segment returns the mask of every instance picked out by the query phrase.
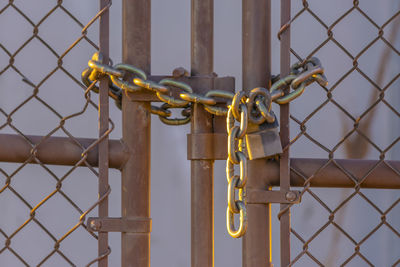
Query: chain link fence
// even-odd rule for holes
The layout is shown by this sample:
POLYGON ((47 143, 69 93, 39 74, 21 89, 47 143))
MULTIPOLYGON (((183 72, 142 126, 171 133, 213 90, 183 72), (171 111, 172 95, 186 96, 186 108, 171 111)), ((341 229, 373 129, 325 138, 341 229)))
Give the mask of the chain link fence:
MULTIPOLYGON (((1 95, 1 133, 17 135, 30 147, 30 154, 22 164, 2 163, 0 169, 3 185, 0 190, 0 208, 2 216, 0 223, 0 243, 4 244, 0 250, 0 261, 10 266, 82 266, 96 261, 98 235, 89 230, 85 224, 85 217, 98 214, 96 208, 109 192, 98 200, 97 189, 99 171, 87 161, 88 154, 101 141, 98 137, 97 95, 92 95, 80 81, 81 68, 87 64, 87 56, 98 50, 97 42, 99 33, 98 19, 101 12, 107 10, 109 6, 98 13, 98 1, 92 1, 87 6, 77 1, 48 1, 44 3, 13 1, 2 1, 0 8, 0 78, 2 86, 1 95), (77 146, 81 153, 81 158, 71 166, 52 166, 42 163, 38 156, 38 149, 47 141, 56 136, 65 138, 77 146), (94 138, 92 143, 83 142, 76 136, 94 138)), ((55 156, 66 151, 53 151, 55 156)))
MULTIPOLYGON (((362 184, 377 167, 384 165, 400 176, 399 170, 385 160, 399 160, 399 102, 396 90, 399 86, 399 42, 400 6, 394 0, 374 4, 364 1, 304 1, 292 1, 292 63, 316 56, 323 62, 330 84, 326 87, 312 84, 300 98, 291 104, 291 157, 325 158, 327 164, 309 175, 295 168, 291 171, 304 180, 302 203, 291 207, 292 217, 292 266, 400 266, 400 241, 399 192, 395 190, 362 188, 362 184), (310 188, 311 180, 329 164, 335 164, 354 185, 352 189, 310 188), (358 158, 379 160, 364 173, 352 173, 335 160, 341 158, 358 158)), ((91 145, 98 143, 98 125, 97 95, 91 94, 80 81, 80 73, 93 53, 98 50, 97 0, 83 5, 78 1, 62 1, 41 3, 14 1, 0 3, 0 112, 0 133, 19 135, 30 148, 30 155, 24 163, 1 163, 0 170, 4 184, 0 190, 0 245, 0 261, 12 266, 81 266, 92 262, 97 256, 97 235, 89 230, 84 223, 85 218, 97 215, 98 195, 98 169, 87 162, 86 155, 93 148, 76 137, 88 137, 96 139, 91 145), (37 156, 37 150, 43 142, 54 136, 67 138, 81 148, 82 158, 72 166, 55 166, 42 163, 37 156), (39 141, 30 135, 44 136, 39 141)))
POLYGON ((292 61, 303 60, 316 55, 323 62, 330 84, 326 87, 312 84, 303 97, 291 105, 291 157, 326 158, 326 163, 314 172, 305 174, 300 170, 293 167, 291 171, 304 180, 302 204, 292 206, 291 265, 296 266, 398 266, 400 262, 400 224, 399 209, 400 191, 383 189, 363 189, 363 184, 378 167, 383 165, 389 168, 400 177, 400 171, 386 160, 399 160, 399 138, 398 130, 399 120, 399 105, 397 89, 399 85, 399 43, 400 5, 394 1, 385 1, 373 3, 366 1, 312 1, 292 1, 291 38, 292 61), (323 189, 309 187, 313 179, 330 164, 334 164, 351 182, 353 189, 323 189), (341 158, 377 160, 366 171, 354 173, 336 161, 341 158))

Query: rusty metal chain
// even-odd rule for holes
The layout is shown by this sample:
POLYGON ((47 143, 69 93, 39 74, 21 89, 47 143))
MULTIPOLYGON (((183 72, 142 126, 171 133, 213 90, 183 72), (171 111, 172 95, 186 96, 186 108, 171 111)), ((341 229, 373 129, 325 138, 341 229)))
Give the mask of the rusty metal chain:
MULTIPOLYGON (((204 96, 193 93, 193 89, 186 83, 169 78, 164 79, 157 83, 147 79, 145 72, 133 66, 126 64, 118 64, 114 66, 103 64, 102 56, 96 52, 88 63, 89 67, 82 72, 82 82, 88 86, 94 83, 104 75, 108 75, 110 79, 110 89, 109 94, 115 101, 117 106, 121 108, 122 92, 137 92, 143 89, 154 92, 163 104, 159 107, 151 105, 151 113, 158 115, 161 121, 169 125, 182 125, 188 123, 191 117, 191 103, 199 103, 204 105, 205 110, 216 116, 227 116, 228 148, 228 158, 226 162, 226 177, 228 182, 227 195, 228 204, 226 218, 228 233, 235 238, 239 238, 245 234, 247 227, 247 216, 245 198, 245 187, 247 180, 247 166, 246 145, 243 139, 247 132, 248 124, 274 123, 276 118, 271 108, 273 102, 280 104, 287 104, 301 95, 309 84, 316 82, 325 87, 327 82, 321 62, 317 58, 313 57, 308 60, 294 64, 291 68, 290 74, 282 79, 278 76, 273 77, 273 84, 270 89, 259 87, 252 89, 248 95, 245 91, 240 91, 235 94, 226 91, 214 90, 208 91, 204 96), (170 118, 172 108, 182 108, 183 118, 170 118), (172 97, 171 86, 180 89, 179 98, 172 97), (122 79, 129 73, 134 76, 131 83, 122 79), (227 99, 226 106, 217 106, 218 99, 227 99), (236 230, 234 220, 234 214, 239 214, 239 225, 236 230), (239 165, 239 175, 234 174, 234 165, 239 165), (291 92, 285 94, 286 87, 291 87, 291 92), (240 122, 240 126, 235 125, 235 121, 240 122), (236 190, 238 190, 238 199, 236 199, 236 190)), ((98 88, 92 85, 93 91, 98 93, 98 88)))
POLYGON ((226 220, 228 233, 233 237, 236 238, 243 236, 247 228, 247 218, 245 198, 245 187, 247 180, 247 158, 245 152, 245 145, 244 138, 247 132, 249 118, 248 113, 248 108, 246 105, 246 98, 242 92, 235 94, 227 115, 228 149, 228 158, 226 161, 226 177, 228 182, 227 197, 228 205, 226 215, 226 220), (235 228, 234 221, 234 214, 240 213, 239 226, 236 230, 235 228), (239 165, 239 175, 235 175, 234 170, 234 165, 239 165), (237 115, 240 116, 240 126, 235 125, 235 118, 237 121, 237 115), (238 200, 236 200, 236 189, 238 189, 238 200), (234 111, 236 106, 238 107, 236 111, 234 111))
MULTIPOLYGON (((191 103, 198 103, 203 104, 206 110, 211 113, 218 116, 226 116, 234 94, 230 92, 218 90, 214 90, 208 91, 205 95, 201 95, 194 93, 190 85, 172 78, 166 78, 157 83, 147 79, 146 73, 140 69, 128 64, 119 64, 112 66, 103 63, 102 56, 96 52, 88 63, 89 67, 82 72, 82 81, 87 86, 96 81, 103 75, 109 76, 110 80, 110 89, 109 94, 115 101, 117 106, 121 108, 122 91, 129 92, 137 92, 143 89, 154 92, 160 101, 164 103, 160 106, 151 105, 151 113, 158 115, 161 121, 169 125, 182 125, 190 122, 191 112, 191 103), (172 114, 171 110, 176 108, 182 109, 182 118, 170 118, 172 114), (178 98, 172 96, 171 88, 175 88, 180 90, 178 98), (128 73, 135 77, 130 81, 122 80, 128 73), (217 103, 226 98, 226 106, 218 106, 217 103)), ((256 124, 260 124, 267 120, 270 124, 275 119, 271 112, 271 106, 272 102, 279 104, 286 104, 298 97, 302 94, 307 86, 315 81, 324 86, 328 84, 321 63, 317 58, 314 57, 302 63, 298 62, 292 66, 290 74, 283 78, 277 76, 272 80, 275 80, 270 90, 263 88, 255 88, 245 104, 250 107, 249 117, 249 121, 256 124), (289 85, 292 90, 289 94, 285 94, 284 89, 289 85)), ((232 112, 236 118, 240 118, 239 106, 235 106, 232 112)), ((98 87, 94 86, 93 91, 98 93, 98 87)), ((245 94, 243 90, 241 94, 245 94)))

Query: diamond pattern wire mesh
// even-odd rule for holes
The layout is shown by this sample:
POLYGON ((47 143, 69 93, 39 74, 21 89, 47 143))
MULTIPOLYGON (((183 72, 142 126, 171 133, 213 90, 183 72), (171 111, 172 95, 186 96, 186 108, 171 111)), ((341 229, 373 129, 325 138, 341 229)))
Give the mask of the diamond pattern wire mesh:
MULTIPOLYGON (((37 23, 27 14, 24 3, 11 0, 0 7, 0 19, 8 12, 12 13, 16 21, 3 25, 2 30, 5 38, 0 41, 1 62, 0 67, 0 77, 7 72, 18 75, 30 89, 30 93, 13 106, 9 111, 0 106, 0 112, 5 118, 0 127, 0 132, 7 130, 24 138, 32 148, 30 157, 13 171, 0 168, 1 178, 5 183, 0 189, 0 197, 6 194, 22 204, 27 212, 23 216, 23 223, 15 225, 11 232, 0 228, 0 240, 4 240, 4 246, 0 247, 0 254, 11 253, 17 265, 28 266, 40 266, 50 264, 49 259, 58 255, 60 264, 70 266, 78 265, 67 251, 63 250, 62 245, 73 233, 83 229, 94 242, 99 237, 89 230, 85 224, 85 216, 99 205, 109 194, 110 190, 98 199, 92 199, 92 203, 83 207, 76 202, 63 188, 63 183, 67 181, 81 164, 90 171, 92 176, 99 177, 98 171, 86 161, 88 152, 96 146, 104 137, 99 138, 88 147, 84 147, 68 128, 68 122, 91 112, 97 113, 97 107, 96 100, 92 100, 90 92, 80 81, 79 70, 68 70, 64 63, 68 54, 76 52, 78 46, 83 45, 90 46, 93 51, 99 50, 97 44, 89 38, 89 31, 94 31, 96 36, 97 32, 92 29, 99 17, 109 6, 98 13, 85 25, 66 6, 61 0, 57 1, 49 11, 45 13, 39 3, 35 3, 35 8, 44 12, 37 23), (82 149, 82 158, 62 175, 56 173, 51 167, 44 164, 37 158, 37 148, 47 139, 56 133, 66 136, 82 149), (44 170, 45 174, 53 179, 54 188, 39 201, 34 203, 27 199, 15 186, 14 178, 32 162, 37 164, 44 170), (53 114, 56 118, 57 124, 43 136, 40 142, 35 144, 27 134, 14 120, 15 115, 33 102, 40 106, 44 112, 53 114), (44 84, 61 72, 71 83, 67 85, 57 84, 64 90, 72 90, 71 87, 81 88, 81 99, 85 99, 80 106, 80 108, 67 113, 58 111, 60 108, 50 101, 47 97, 40 94, 44 84), (64 232, 54 232, 45 220, 39 216, 43 207, 57 198, 62 198, 76 213, 73 223, 68 226, 68 230, 64 232), (54 245, 48 247, 48 251, 34 262, 30 261, 24 256, 25 252, 12 243, 16 238, 23 235, 24 229, 34 224, 38 235, 46 235, 54 245), (62 32, 60 36, 66 35, 68 26, 80 28, 80 34, 74 36, 60 53, 51 44, 51 39, 47 42, 41 30, 57 11, 57 16, 66 16, 69 25, 55 25, 62 32), (16 64, 17 61, 23 61, 22 53, 34 42, 39 43, 40 49, 44 49, 53 56, 53 60, 49 62, 34 62, 35 64, 28 64, 34 72, 34 65, 41 66, 46 65, 49 70, 44 77, 29 79, 32 74, 25 71, 26 67, 16 64), (29 25, 33 33, 18 47, 7 47, 4 40, 18 34, 12 30, 20 24, 29 25), (8 61, 8 65, 3 63, 8 61)), ((1 88, 9 94, 13 91, 18 91, 18 86, 9 89, 1 88)), ((92 2, 91 6, 97 9, 97 2, 92 2)), ((31 111, 24 109, 24 113, 27 117, 31 111)), ((53 205, 53 213, 58 209, 53 205)), ((112 130, 114 125, 110 120, 112 130)), ((34 183, 35 176, 30 181, 34 183)), ((6 214, 2 210, 2 216, 6 214)))
MULTIPOLYGON (((383 229, 390 232, 392 239, 400 240, 400 233, 399 228, 389 222, 387 217, 399 207, 400 198, 397 192, 393 202, 385 208, 379 207, 373 194, 382 193, 375 189, 372 194, 360 188, 362 184, 379 165, 385 165, 398 175, 400 180, 400 171, 393 167, 385 159, 398 143, 400 136, 395 136, 393 140, 384 145, 370 133, 377 124, 378 108, 384 108, 390 115, 390 119, 400 119, 400 113, 393 105, 388 95, 388 89, 399 80, 400 73, 395 71, 395 75, 385 82, 383 78, 385 72, 390 73, 385 66, 390 58, 389 53, 398 61, 400 54, 399 48, 395 46, 395 31, 399 28, 400 14, 400 5, 395 8, 391 16, 378 23, 359 1, 348 2, 349 7, 330 22, 326 23, 328 19, 317 13, 322 9, 315 6, 322 3, 303 0, 298 9, 293 12, 290 24, 292 35, 292 42, 291 51, 294 61, 307 59, 313 56, 319 57, 326 68, 338 68, 345 72, 334 80, 327 74, 330 83, 327 87, 315 86, 311 88, 312 94, 321 94, 322 104, 317 102, 310 104, 310 99, 305 96, 308 100, 308 105, 314 108, 302 117, 297 114, 296 103, 292 104, 291 112, 292 128, 292 140, 290 146, 294 147, 301 139, 307 144, 307 148, 312 147, 317 148, 321 154, 328 158, 325 165, 310 176, 305 175, 299 170, 292 168, 292 172, 304 179, 304 188, 302 188, 302 198, 309 203, 313 202, 313 208, 323 210, 318 216, 326 215, 321 224, 317 226, 307 235, 303 234, 299 230, 301 224, 313 224, 310 222, 300 222, 292 221, 292 244, 300 243, 296 252, 292 247, 291 266, 378 266, 373 262, 377 255, 364 253, 363 246, 383 229), (335 164, 354 184, 354 189, 343 189, 344 195, 337 189, 337 194, 341 194, 341 199, 334 206, 327 204, 322 192, 318 189, 311 189, 310 184, 312 178, 330 164, 335 164), (331 142, 331 146, 327 145, 321 136, 314 137, 311 125, 314 118, 325 112, 326 118, 332 117, 327 107, 337 109, 341 114, 340 121, 350 121, 353 126, 349 129, 342 130, 340 138, 331 142), (353 252, 345 251, 348 255, 339 261, 327 262, 317 253, 310 249, 318 238, 329 229, 342 237, 341 245, 345 242, 349 243, 346 247, 353 247, 353 252), (337 90, 356 73, 361 79, 372 91, 363 90, 367 96, 359 96, 367 99, 364 110, 355 115, 343 101, 340 96, 343 92, 337 90), (359 226, 354 225, 350 229, 343 226, 343 221, 337 219, 339 213, 343 211, 345 207, 356 201, 361 206, 356 209, 367 208, 374 226, 365 233, 356 237, 352 231, 359 226), (345 43, 336 36, 348 25, 343 22, 351 16, 356 16, 363 27, 371 27, 376 31, 356 52, 348 47, 349 43, 345 43), (361 177, 356 177, 337 162, 338 155, 354 158, 369 156, 379 161, 361 177), (294 43, 296 26, 310 27, 310 36, 315 36, 316 47, 306 51, 299 51, 294 43), (377 42, 382 42, 385 50, 378 63, 364 62, 363 57, 377 42), (327 62, 319 56, 324 48, 335 54, 343 54, 344 59, 352 61, 349 68, 342 62, 327 62), (375 77, 366 71, 372 65, 379 68, 375 77), (322 40, 318 40, 318 30, 327 34, 322 40), (304 25, 303 17, 307 17, 312 23, 304 25), (366 152, 366 147, 372 149, 371 154, 366 152), (379 217, 376 221, 373 217, 379 217)), ((390 266, 400 266, 400 254, 397 246, 394 260, 390 262, 390 266)), ((333 239, 318 244, 326 246, 328 250, 335 245, 333 239)), ((301 204, 292 206, 292 212, 297 213, 296 209, 303 208, 301 204)), ((364 104, 362 100, 351 104, 358 107, 364 104)), ((350 97, 349 92, 354 88, 346 88, 345 97, 350 97)), ((333 6, 329 13, 339 12, 333 6)), ((381 5, 377 3, 375 8, 379 9, 381 5)), ((302 42, 308 37, 304 37, 298 42, 302 42)), ((302 108, 307 110, 303 103, 302 108)), ((329 131, 333 128, 331 124, 329 131)))
MULTIPOLYGON (((86 26, 64 6, 63 2, 59 1, 35 23, 22 9, 23 5, 11 0, 0 8, 0 16, 11 10, 27 23, 34 32, 22 44, 13 51, 0 41, 0 49, 1 59, 7 58, 8 64, 0 63, 0 78, 7 70, 18 74, 31 89, 30 94, 9 110, 0 107, 4 122, 0 126, 1 131, 8 127, 15 133, 22 137, 32 146, 31 157, 10 172, 2 168, 0 170, 4 185, 0 190, 0 196, 8 192, 27 209, 26 218, 10 232, 0 228, 0 238, 4 243, 4 247, 0 248, 0 255, 9 251, 21 265, 44 265, 56 254, 63 259, 63 263, 73 266, 77 265, 62 248, 62 245, 76 229, 84 229, 95 240, 97 235, 89 231, 84 223, 85 215, 96 207, 107 194, 87 207, 83 207, 75 202, 63 189, 63 185, 80 164, 84 164, 94 176, 98 176, 98 171, 85 160, 85 154, 97 144, 99 139, 88 148, 82 146, 72 132, 67 129, 66 123, 75 118, 82 116, 92 108, 97 111, 97 105, 91 98, 89 91, 81 83, 78 77, 64 66, 64 59, 80 44, 85 43, 97 50, 97 44, 88 37, 88 32, 98 16, 94 17, 86 26), (60 131, 81 147, 83 155, 81 160, 62 175, 56 174, 52 169, 41 162, 36 156, 37 147, 49 137, 60 131), (43 85, 59 72, 65 73, 76 87, 81 87, 86 99, 81 109, 67 115, 62 115, 53 104, 40 95, 43 85), (22 108, 36 100, 46 111, 56 116, 58 125, 47 132, 42 141, 35 145, 25 131, 15 124, 14 118, 22 108), (25 198, 13 184, 13 179, 31 162, 35 162, 54 180, 55 188, 38 202, 33 203, 25 198), (60 12, 69 18, 70 22, 81 29, 81 34, 75 41, 71 40, 72 45, 60 53, 42 36, 40 30, 55 12, 60 12), (37 81, 28 80, 29 75, 16 64, 19 55, 34 41, 39 42, 41 47, 49 51, 54 57, 55 66, 42 78, 37 81), (75 224, 70 225, 67 231, 55 234, 38 216, 45 204, 52 201, 57 196, 62 197, 78 214, 75 224), (13 247, 13 240, 22 235, 25 228, 33 224, 53 242, 53 247, 38 262, 29 262, 17 247, 13 247)), ((327 213, 327 220, 307 237, 298 230, 295 222, 292 228, 292 242, 301 242, 301 252, 292 255, 292 265, 296 265, 306 257, 318 266, 324 266, 323 260, 310 249, 313 243, 327 228, 332 227, 350 243, 355 250, 339 264, 343 266, 350 265, 357 258, 362 266, 374 266, 371 255, 364 253, 361 248, 383 228, 388 229, 395 239, 400 239, 399 228, 389 222, 387 218, 399 206, 400 198, 394 201, 384 209, 375 203, 374 199, 366 192, 361 189, 361 185, 376 168, 379 164, 384 164, 400 176, 400 171, 391 166, 385 159, 387 155, 398 143, 400 136, 396 136, 388 145, 382 146, 368 134, 373 116, 369 115, 379 106, 384 105, 395 117, 400 118, 400 114, 385 94, 399 78, 398 73, 384 84, 381 78, 375 78, 364 70, 365 65, 361 64, 362 57, 378 42, 383 42, 385 46, 398 57, 400 53, 390 38, 385 34, 400 18, 400 10, 384 21, 379 23, 366 12, 358 1, 354 1, 351 7, 328 24, 325 18, 318 15, 313 7, 313 1, 303 1, 301 9, 292 14, 292 28, 305 16, 311 16, 315 24, 326 32, 327 36, 324 40, 320 40, 317 46, 309 51, 297 51, 295 44, 291 49, 295 59, 303 60, 320 53, 323 48, 332 45, 351 61, 352 66, 326 88, 319 88, 326 96, 323 102, 303 118, 299 118, 296 112, 292 112, 291 120, 300 128, 291 142, 292 147, 303 138, 329 155, 326 164, 311 176, 305 176, 300 170, 292 169, 292 171, 304 179, 303 199, 309 198, 327 213), (317 189, 310 189, 310 182, 317 173, 330 163, 335 164, 354 184, 354 188, 346 194, 342 200, 331 209, 317 189), (327 109, 328 105, 333 105, 343 113, 346 120, 350 120, 354 124, 352 128, 344 132, 340 139, 334 142, 331 148, 310 132, 310 122, 317 114, 327 109), (364 142, 364 146, 370 146, 379 160, 363 177, 356 177, 334 160, 344 146, 351 146, 353 135, 358 135, 360 142, 364 142), (357 117, 336 98, 339 87, 354 73, 358 73, 374 91, 375 98, 357 117), (373 211, 373 215, 379 217, 379 222, 360 238, 355 238, 353 233, 336 220, 338 214, 356 198, 373 211), (362 18, 364 23, 376 29, 377 34, 356 52, 336 37, 336 31, 346 18, 355 14, 362 18)), ((391 265, 396 266, 400 264, 400 256, 394 255, 398 257, 391 265)), ((329 62, 323 61, 325 67, 329 67, 329 62)), ((293 210, 299 207, 293 206, 293 210)))

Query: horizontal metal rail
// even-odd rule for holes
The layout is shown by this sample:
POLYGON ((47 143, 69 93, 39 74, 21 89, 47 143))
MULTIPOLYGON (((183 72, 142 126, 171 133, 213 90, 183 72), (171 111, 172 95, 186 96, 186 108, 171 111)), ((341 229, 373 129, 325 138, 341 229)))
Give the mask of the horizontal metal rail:
MULTIPOLYGON (((290 183, 292 187, 303 187, 306 179, 312 177, 311 182, 311 187, 344 188, 352 188, 356 187, 357 183, 362 182, 359 187, 364 188, 397 189, 400 189, 400 161, 384 161, 356 159, 336 159, 330 163, 328 159, 302 158, 290 158, 290 165, 291 170, 290 179, 290 183)), ((271 186, 279 186, 279 168, 278 163, 272 162, 266 164, 275 164, 275 166, 267 169, 272 173, 268 174, 269 180, 271 186)), ((261 176, 266 176, 266 174, 260 173, 261 176)))
MULTIPOLYGON (((42 136, 26 136, 27 139, 19 135, 4 134, 0 134, 0 162, 6 162, 23 163, 28 161, 30 163, 36 163, 35 156, 42 164, 59 165, 66 165, 73 166, 79 162, 82 158, 82 152, 93 143, 98 141, 98 139, 82 138, 54 137, 45 138, 42 136)), ((127 160, 129 156, 128 150, 121 140, 109 140, 109 168, 121 169, 124 164, 127 160)), ((86 161, 93 167, 98 167, 98 146, 96 146, 90 150, 89 149, 86 161)), ((82 161, 81 166, 85 165, 82 161)))
MULTIPOLYGON (((290 180, 293 187, 303 187, 305 180, 312 176, 311 183, 312 187, 351 188, 355 187, 358 182, 362 181, 360 188, 375 188, 400 189, 400 161, 385 161, 353 159, 336 159, 328 163, 329 159, 301 158, 291 158, 290 165, 292 170, 290 180)), ((82 159, 82 153, 85 148, 97 141, 97 139, 81 138, 72 139, 67 137, 50 137, 44 140, 42 136, 26 136, 32 142, 32 146, 24 137, 18 135, 4 134, 0 134, 0 162, 6 162, 23 163, 27 161, 30 163, 37 163, 33 157, 33 153, 37 159, 44 164, 57 165, 74 165, 82 159), (34 151, 32 147, 39 144, 34 151)), ((109 162, 110 168, 120 169, 128 159, 129 155, 129 151, 120 140, 109 140, 109 162)), ((258 177, 262 177, 267 180, 271 186, 279 186, 279 163, 272 161, 266 161, 266 167, 259 169, 258 177), (268 179, 264 170, 268 168, 268 179)), ((96 147, 88 152, 87 162, 94 167, 98 167, 98 151, 96 147)))

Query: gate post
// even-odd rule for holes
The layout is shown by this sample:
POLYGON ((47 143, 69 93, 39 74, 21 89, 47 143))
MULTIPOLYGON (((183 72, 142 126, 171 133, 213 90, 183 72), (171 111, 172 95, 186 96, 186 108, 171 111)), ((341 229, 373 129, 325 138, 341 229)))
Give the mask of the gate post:
MULTIPOLYGON (((283 148, 287 147, 282 153, 280 161, 280 191, 283 193, 290 191, 290 166, 289 147, 290 143, 289 120, 290 111, 289 108, 289 103, 281 106, 280 111, 280 133, 282 145, 283 148)), ((286 29, 280 34, 281 46, 280 53, 281 60, 280 69, 281 77, 288 75, 290 71, 290 26, 286 28, 287 23, 290 23, 291 0, 281 0, 281 29, 286 29)), ((291 228, 290 217, 290 209, 288 209, 280 216, 280 236, 281 244, 280 248, 281 256, 281 266, 290 266, 290 232, 291 228)), ((288 204, 281 204, 279 209, 284 210, 288 207, 288 204)), ((285 89, 289 90, 290 88, 285 89)))
MULTIPOLYGON (((109 138, 108 135, 99 143, 98 163, 99 161, 99 182, 98 186, 99 198, 105 194, 109 189, 109 182, 108 178, 109 166, 109 138)), ((109 99, 108 92, 109 90, 108 79, 105 77, 100 80, 99 87, 99 138, 108 133, 109 125, 109 99)), ((100 16, 99 51, 104 57, 105 64, 109 62, 109 10, 107 10, 100 16)), ((110 252, 108 246, 108 232, 98 232, 98 252, 99 258, 98 267, 108 267, 108 255, 110 252)), ((108 213, 109 207, 108 198, 106 198, 99 204, 98 211, 99 218, 104 218, 108 217, 108 213)), ((100 0, 100 11, 110 3, 106 0, 100 0)))
MULTIPOLYGON (((214 160, 195 159, 191 161, 191 267, 210 267, 214 266, 214 167, 214 160)), ((209 76, 213 75, 213 32, 214 0, 191 0, 191 76, 209 76)), ((213 116, 205 110, 202 104, 194 104, 192 112, 191 130, 191 134, 213 133, 213 116)))
MULTIPOLYGON (((151 135, 150 102, 139 102, 131 99, 131 95, 123 93, 122 102, 122 131, 123 141, 130 152, 130 157, 122 169, 121 194, 121 215, 122 219, 130 219, 134 217, 150 218, 150 153, 151 135)), ((123 37, 122 58, 123 62, 134 65, 142 69, 147 73, 150 73, 150 29, 151 19, 150 0, 123 0, 122 11, 122 21, 123 37)), ((150 266, 150 233, 121 233, 121 266, 125 267, 130 266, 134 267, 138 266, 143 267, 150 266)))
MULTIPOLYGON (((271 5, 270 0, 242 0, 242 23, 243 79, 243 89, 248 92, 253 88, 260 86, 270 88, 270 67, 271 63, 270 50, 270 40, 271 24, 270 11, 271 5)), ((248 224, 247 231, 243 238, 242 257, 244 267, 264 267, 271 266, 271 237, 270 204, 249 204, 247 206, 247 212, 248 224)), ((268 169, 265 159, 249 160, 247 188, 266 190, 268 187, 267 177, 268 169)))

